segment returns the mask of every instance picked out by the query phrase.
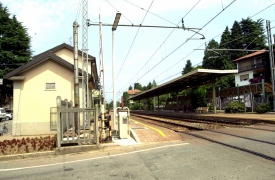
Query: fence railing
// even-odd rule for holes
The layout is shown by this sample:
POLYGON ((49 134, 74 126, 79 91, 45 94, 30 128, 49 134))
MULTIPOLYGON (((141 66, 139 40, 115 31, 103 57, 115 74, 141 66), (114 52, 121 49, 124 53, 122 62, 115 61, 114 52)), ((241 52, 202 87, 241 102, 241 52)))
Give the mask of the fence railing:
POLYGON ((56 110, 57 118, 56 124, 57 132, 57 147, 61 147, 62 144, 79 144, 77 145, 86 144, 91 144, 93 143, 98 144, 98 118, 97 112, 98 112, 97 108, 73 108, 72 103, 65 100, 61 100, 60 96, 56 97, 57 106, 56 110), (91 123, 91 119, 93 119, 93 123, 91 123))

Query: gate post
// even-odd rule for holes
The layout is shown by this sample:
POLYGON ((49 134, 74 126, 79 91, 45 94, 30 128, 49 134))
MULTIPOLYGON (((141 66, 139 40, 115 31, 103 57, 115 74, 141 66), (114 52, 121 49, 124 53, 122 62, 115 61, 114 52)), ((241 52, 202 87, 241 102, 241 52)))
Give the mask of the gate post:
POLYGON ((97 145, 99 145, 99 141, 98 128, 98 117, 99 113, 98 102, 99 101, 95 100, 95 106, 94 121, 94 143, 97 145))
POLYGON ((60 121, 61 115, 61 97, 59 96, 56 97, 57 109, 57 147, 60 148, 61 146, 61 136, 60 125, 61 119, 60 121))

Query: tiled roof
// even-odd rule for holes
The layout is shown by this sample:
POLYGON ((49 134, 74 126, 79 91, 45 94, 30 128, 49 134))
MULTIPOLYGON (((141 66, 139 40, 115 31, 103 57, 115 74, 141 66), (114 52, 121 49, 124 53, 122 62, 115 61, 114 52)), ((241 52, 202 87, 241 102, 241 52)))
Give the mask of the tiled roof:
MULTIPOLYGON (((74 51, 73 47, 65 43, 62 44, 57 46, 44 52, 33 57, 31 61, 30 61, 24 65, 6 74, 3 78, 6 79, 11 78, 9 77, 15 76, 26 70, 35 66, 49 59, 53 60, 56 62, 69 69, 72 70, 74 69, 74 65, 65 60, 58 56, 54 54, 57 51, 63 48, 66 48, 71 51, 74 51)), ((95 57, 89 55, 89 57, 96 65, 95 57)), ((79 50, 77 54, 82 55, 82 51, 79 50)), ((79 67, 79 74, 83 73, 82 72, 82 71, 79 67)))
POLYGON ((35 56, 35 58, 31 61, 30 61, 24 65, 8 73, 4 76, 4 79, 8 79, 10 77, 15 76, 26 70, 35 66, 41 63, 50 58, 60 64, 69 69, 73 70, 73 64, 70 63, 50 52, 46 52, 41 54, 37 56, 35 56))
POLYGON ((234 60, 232 61, 234 62, 245 59, 253 57, 259 55, 263 54, 267 51, 264 49, 262 50, 260 50, 253 53, 247 55, 234 60))
MULTIPOLYGON (((74 48, 71 46, 65 43, 63 43, 55 47, 45 51, 42 53, 33 57, 33 59, 34 59, 38 56, 44 53, 50 52, 54 53, 63 48, 65 48, 73 52, 74 52, 74 48)), ((90 55, 89 54, 89 59, 90 59, 95 62, 95 57, 94 57, 90 55)), ((78 55, 82 56, 82 51, 78 50, 78 55)))
POLYGON ((141 91, 136 89, 134 90, 129 90, 127 91, 129 95, 135 95, 139 93, 141 91))

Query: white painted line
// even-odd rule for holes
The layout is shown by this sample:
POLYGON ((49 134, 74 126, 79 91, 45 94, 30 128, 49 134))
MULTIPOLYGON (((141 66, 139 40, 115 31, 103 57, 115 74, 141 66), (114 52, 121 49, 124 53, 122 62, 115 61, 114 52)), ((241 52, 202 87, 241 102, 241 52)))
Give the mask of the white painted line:
POLYGON ((39 168, 44 167, 48 167, 52 166, 61 165, 72 163, 82 162, 92 160, 107 158, 113 157, 126 155, 131 154, 137 153, 140 152, 144 152, 159 149, 170 147, 177 146, 181 146, 189 144, 190 143, 183 143, 179 144, 175 144, 163 146, 147 149, 143 150, 139 150, 125 153, 118 154, 105 156, 96 157, 92 158, 79 160, 66 162, 60 163, 51 164, 35 166, 26 167, 18 168, 4 169, 0 169, 0 172, 13 171, 29 169, 39 168))

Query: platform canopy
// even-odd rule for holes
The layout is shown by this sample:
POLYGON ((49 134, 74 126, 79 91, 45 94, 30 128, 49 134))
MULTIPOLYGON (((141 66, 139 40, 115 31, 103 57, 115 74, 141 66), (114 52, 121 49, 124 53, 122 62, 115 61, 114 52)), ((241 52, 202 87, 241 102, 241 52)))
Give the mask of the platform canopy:
POLYGON ((143 99, 154 97, 164 94, 174 92, 178 92, 182 90, 196 87, 207 84, 212 84, 219 80, 221 77, 229 75, 238 73, 238 70, 224 70, 204 69, 197 69, 195 70, 190 72, 174 79, 170 81, 151 89, 134 96, 129 98, 131 100, 137 101, 143 99))

